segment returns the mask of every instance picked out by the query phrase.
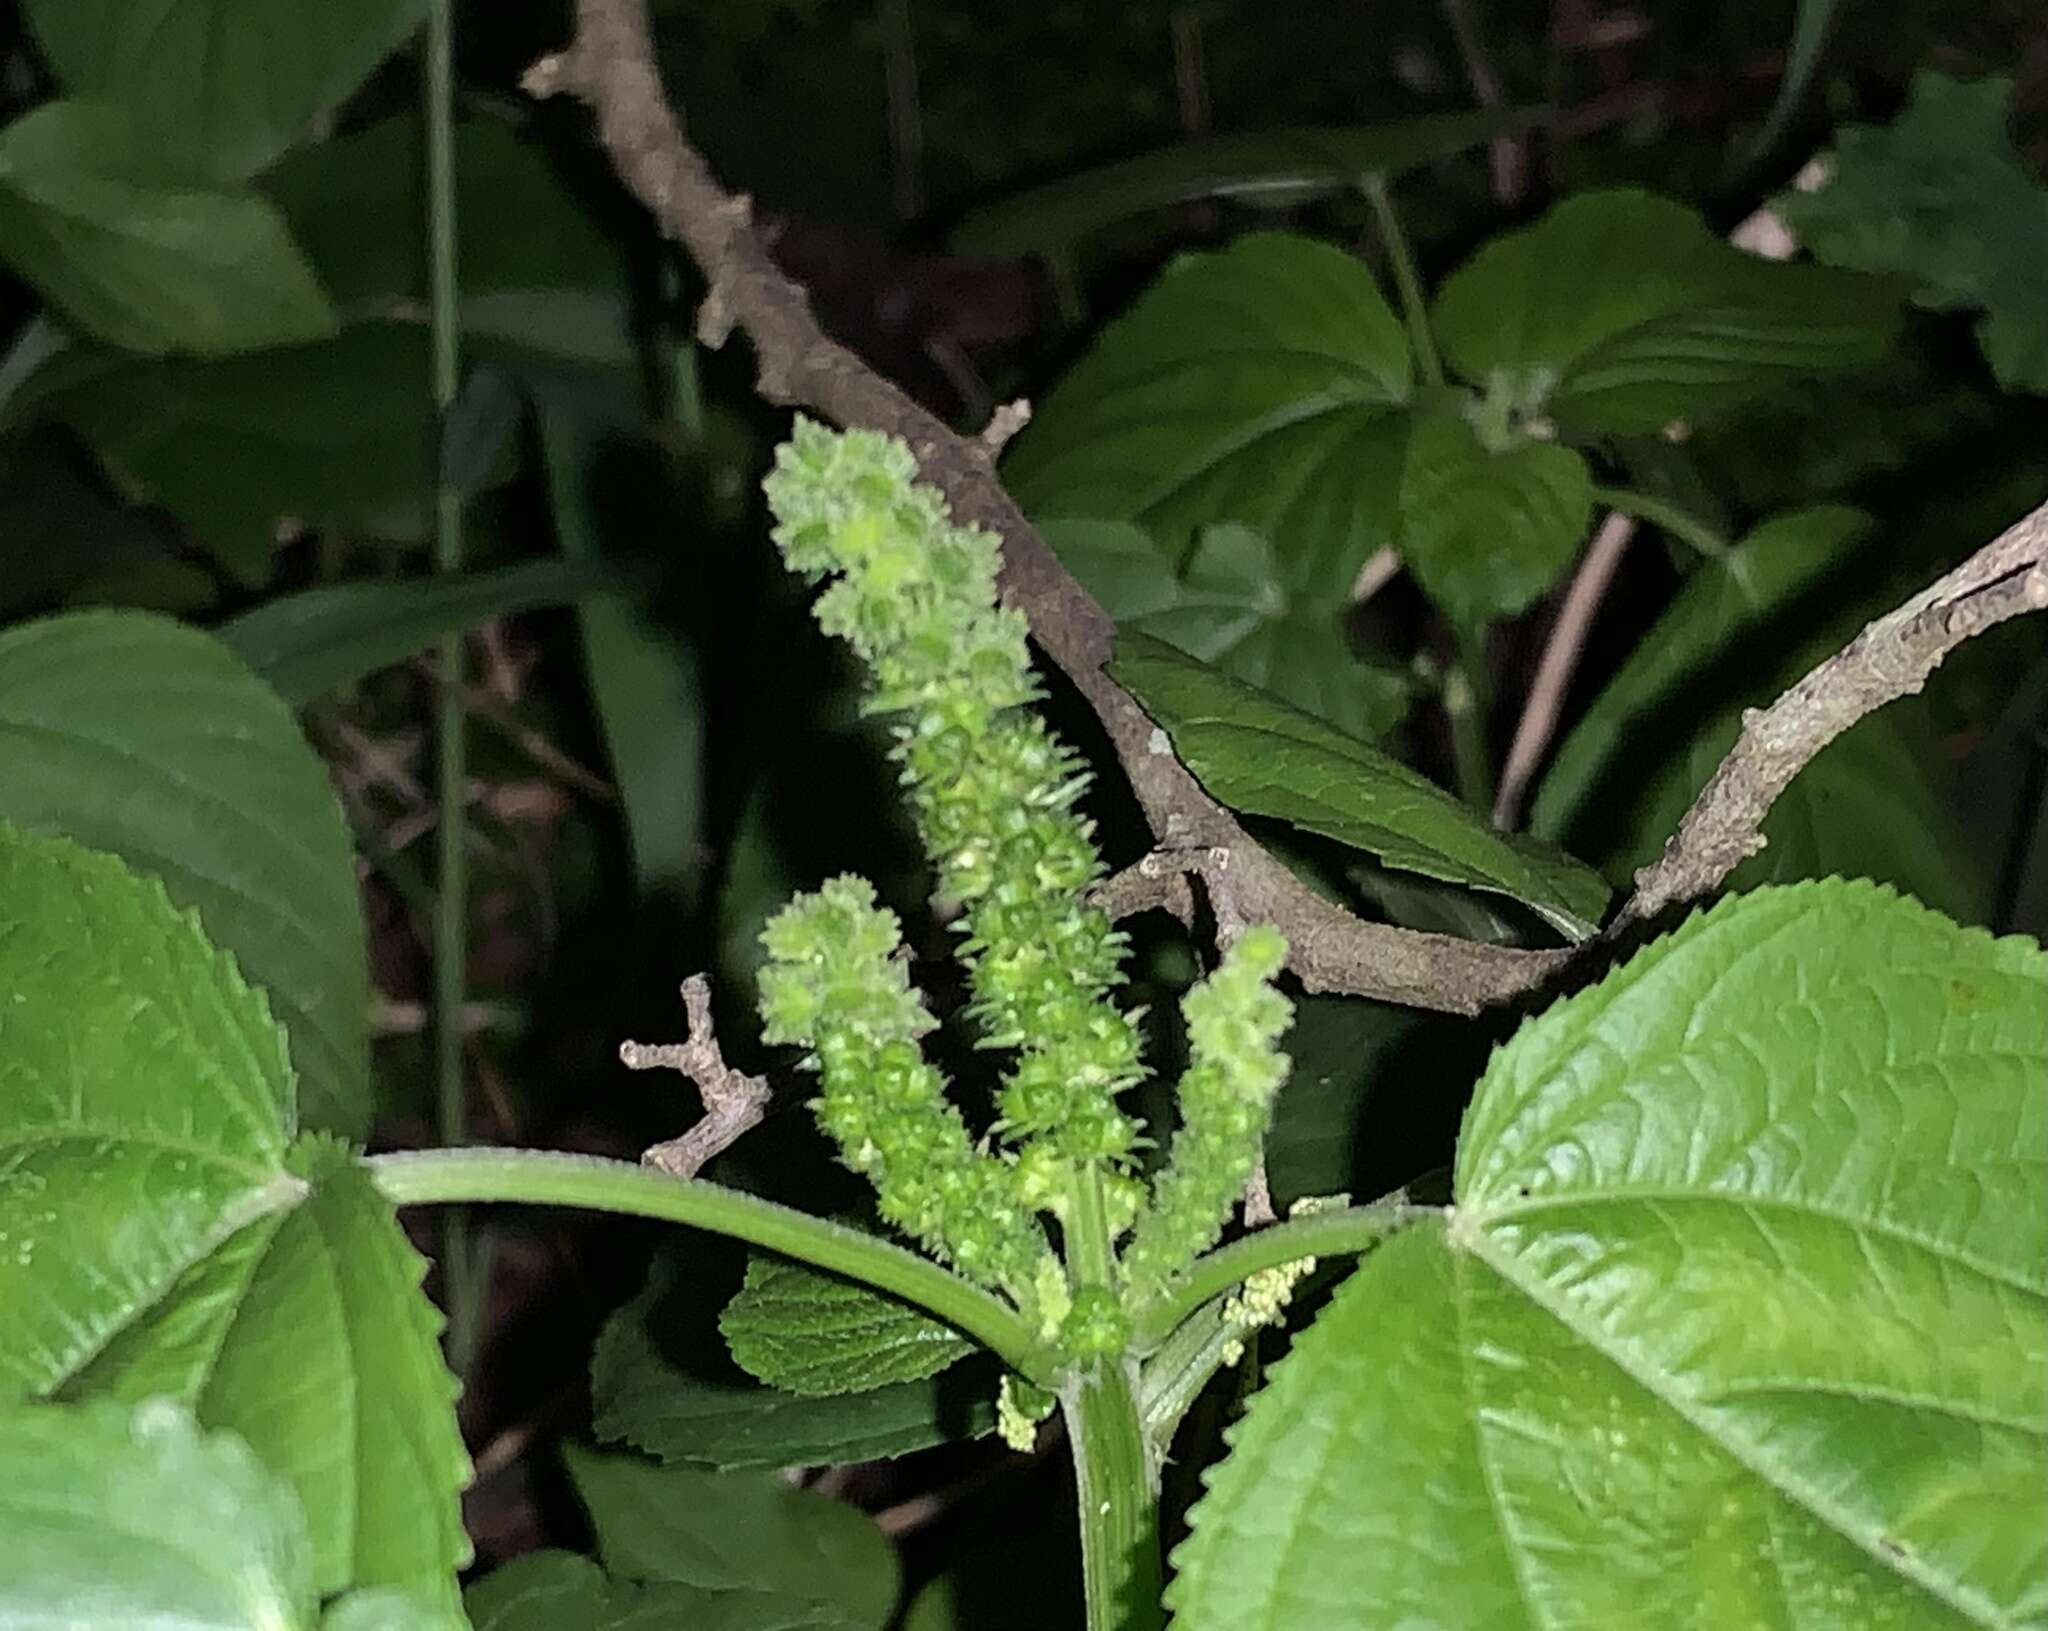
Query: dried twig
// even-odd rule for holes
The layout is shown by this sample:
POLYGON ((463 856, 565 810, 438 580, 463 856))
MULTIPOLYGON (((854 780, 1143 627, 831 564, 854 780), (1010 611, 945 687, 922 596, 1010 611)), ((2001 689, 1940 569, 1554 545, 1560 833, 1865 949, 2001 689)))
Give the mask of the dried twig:
POLYGON ((1634 894, 1621 914, 1621 924, 1643 919, 1674 903, 1697 898, 1717 887, 1742 860, 1764 847, 1761 820, 1794 777, 1828 744, 1866 715, 1902 696, 1918 692, 1949 652, 1969 638, 2011 617, 2048 608, 2048 503, 2023 518, 1953 571, 1893 611, 1871 622, 1841 651, 1824 661, 1766 708, 1745 711, 1739 739, 1698 796, 1658 860, 1636 873, 1634 894))
POLYGON ((619 1048, 620 1060, 630 1069, 672 1069, 696 1083, 705 1109, 703 1117, 682 1136, 651 1146, 642 1156, 643 1163, 682 1179, 694 1178, 704 1165, 761 1122, 771 1094, 764 1078, 738 1072, 725 1063, 717 1043, 711 1017, 708 981, 699 973, 682 982, 681 991, 690 1039, 682 1043, 648 1045, 626 1040, 619 1048))

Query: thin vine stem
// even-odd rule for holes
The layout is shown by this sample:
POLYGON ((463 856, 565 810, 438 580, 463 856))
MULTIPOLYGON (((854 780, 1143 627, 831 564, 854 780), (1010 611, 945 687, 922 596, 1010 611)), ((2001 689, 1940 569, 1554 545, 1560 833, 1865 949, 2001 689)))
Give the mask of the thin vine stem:
MULTIPOLYGON (((435 573, 448 576, 461 571, 464 549, 461 495, 447 468, 447 426, 459 390, 461 361, 454 138, 453 0, 430 0, 424 52, 424 91, 432 397, 436 424, 432 560, 435 573)), ((468 1138, 462 1022, 466 986, 468 909, 466 716, 462 698, 465 646, 462 634, 446 635, 439 644, 436 692, 437 794, 437 890, 434 935, 434 1043, 437 1135, 443 1145, 460 1145, 468 1138)), ((441 1256, 451 1365, 464 1374, 475 1349, 481 1300, 467 1217, 457 1210, 443 1220, 441 1256)))
POLYGON ((1428 1218, 1443 1218, 1444 1209, 1393 1198, 1363 1206, 1304 1214, 1253 1232, 1197 1260, 1169 1289, 1136 1315, 1132 1343, 1140 1353, 1159 1349, 1185 1321, 1256 1272, 1305 1258, 1355 1255, 1371 1249, 1399 1230, 1428 1218))
POLYGON ((568 1206, 685 1224, 740 1240, 848 1277, 916 1305, 996 1353, 1010 1367, 1041 1387, 1055 1385, 1056 1356, 1015 1309, 926 1258, 880 1238, 735 1190, 699 1180, 681 1180, 634 1163, 564 1152, 493 1148, 400 1151, 369 1157, 365 1163, 384 1195, 398 1205, 503 1202, 568 1206))
POLYGON ((1428 386, 1444 385, 1443 367, 1428 320, 1426 305, 1417 270, 1383 175, 1370 175, 1360 186, 1378 225, 1388 253, 1390 269, 1416 361, 1428 386))
POLYGON ((1716 559, 1727 555, 1729 542, 1705 521, 1679 505, 1636 490, 1595 486, 1592 496, 1595 505, 1617 511, 1653 525, 1685 544, 1707 559, 1716 559))

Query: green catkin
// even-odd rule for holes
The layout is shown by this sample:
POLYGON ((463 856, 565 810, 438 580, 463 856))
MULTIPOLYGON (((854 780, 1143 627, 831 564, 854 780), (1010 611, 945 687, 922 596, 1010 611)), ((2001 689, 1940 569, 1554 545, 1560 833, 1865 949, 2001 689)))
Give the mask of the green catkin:
POLYGON ((1143 1077, 1136 1018, 1107 1000, 1121 981, 1125 939, 1086 895, 1105 873, 1088 824, 1072 807, 1087 783, 1079 760, 1030 709, 1039 698, 1021 617, 997 604, 998 543, 986 532, 953 524, 942 496, 915 483, 916 464, 902 441, 859 430, 839 434, 800 418, 765 486, 786 564, 811 582, 832 579, 815 604, 821 628, 849 642, 872 672, 870 711, 896 715, 893 752, 943 899, 958 905, 959 948, 984 1044, 1017 1054, 996 1098, 1006 1154, 976 1146, 919 1041, 936 1023, 909 985, 897 922, 862 879, 840 878, 793 902, 767 926, 760 1001, 768 1040, 806 1045, 824 1086, 815 1109, 846 1162, 875 1182, 882 1215, 971 1278, 1003 1289, 1077 1362, 1121 1352, 1131 1294, 1155 1290, 1213 1241, 1250 1172, 1287 1059, 1275 1046, 1290 1010, 1269 984, 1285 959, 1285 942, 1270 927, 1246 931, 1213 976, 1185 999, 1194 1063, 1183 1085, 1183 1126, 1148 1210, 1144 1185, 1130 1173, 1138 1131, 1116 1100, 1143 1077), (1088 1197, 1090 1226, 1118 1239, 1135 1225, 1128 1287, 1061 1272, 1036 1213, 1069 1222, 1076 1196, 1088 1197))

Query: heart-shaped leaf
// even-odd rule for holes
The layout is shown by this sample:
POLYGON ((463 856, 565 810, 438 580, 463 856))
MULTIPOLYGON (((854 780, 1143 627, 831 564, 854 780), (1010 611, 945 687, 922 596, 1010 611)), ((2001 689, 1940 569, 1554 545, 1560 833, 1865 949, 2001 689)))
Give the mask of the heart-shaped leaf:
POLYGON ((1394 491, 1406 421, 1395 411, 1411 393, 1411 361, 1400 326, 1363 263, 1327 244, 1278 233, 1250 235, 1217 253, 1192 256, 1170 267, 1040 405, 1004 461, 1005 480, 1034 518, 1081 517, 1131 521, 1147 528, 1176 558, 1203 525, 1236 521, 1269 539, 1290 583, 1320 598, 1343 595, 1367 553, 1393 539, 1394 491))
POLYGON ((1699 420, 1794 378, 1872 363, 1881 356, 1897 319, 1898 291, 1891 282, 1825 268, 1763 261, 1729 246, 1685 206, 1643 192, 1616 190, 1580 194, 1559 203, 1536 225, 1493 240, 1444 283, 1435 301, 1432 322, 1447 358, 1463 376, 1518 411, 1547 414, 1572 431, 1594 435, 1653 431, 1674 420, 1699 420))
POLYGON ((1644 950, 1598 985, 1545 1011, 1494 1056, 1466 1119, 1448 1218, 1399 1237, 1368 1260, 1274 1372, 1197 1507, 1170 1597, 1183 1631, 1278 1625, 1373 1631, 1416 1625, 1729 1627, 2019 1628, 2048 1618, 2048 1183, 2048 959, 2034 943, 1967 930, 1876 885, 1827 881, 1736 896, 1644 950))
POLYGON ((153 0, 25 0, 27 18, 58 75, 72 91, 125 103, 209 154, 221 173, 246 174, 260 168, 353 90, 424 18, 427 0, 352 0, 341 6, 318 0, 183 0, 168 6, 153 0))
POLYGON ((1179 757, 1214 797, 1235 810, 1277 818, 1367 851, 1390 867, 1520 900, 1574 940, 1592 934, 1610 891, 1600 876, 1545 844, 1493 831, 1485 818, 1406 766, 1359 740, 1141 634, 1120 632, 1109 671, 1166 730, 1179 757))
POLYGON ((226 353, 317 339, 335 329, 335 313, 277 210, 251 190, 213 179, 164 132, 147 128, 122 107, 109 102, 61 101, 43 105, 0 132, 0 253, 82 332, 111 344, 142 352, 226 353))
POLYGON ((1400 484, 1401 554, 1427 595, 1457 623, 1468 628, 1520 612, 1554 584, 1574 558, 1590 517, 1593 493, 1590 471, 1578 452, 1551 443, 1519 438, 1498 449, 1488 449, 1462 413, 1433 412, 1418 415, 1410 436, 1400 484))
POLYGON ((197 910, 208 937, 234 955, 246 975, 264 989, 289 1036, 307 1125, 354 1136, 366 1129, 369 1111, 366 951, 352 844, 324 768, 281 701, 213 638, 159 617, 124 612, 72 614, 21 624, 0 635, 0 818, 106 850, 163 879, 174 902, 197 910))

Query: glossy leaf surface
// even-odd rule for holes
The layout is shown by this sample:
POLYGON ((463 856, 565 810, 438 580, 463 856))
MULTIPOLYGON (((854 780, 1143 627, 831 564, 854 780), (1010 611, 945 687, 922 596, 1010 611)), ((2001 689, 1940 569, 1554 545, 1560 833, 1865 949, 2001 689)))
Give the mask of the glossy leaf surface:
POLYGON ((1482 816, 1406 766, 1359 740, 1141 634, 1120 635, 1109 671, 1166 730, 1179 757, 1217 800, 1246 813, 1276 817, 1371 853, 1385 865, 1520 900, 1575 940, 1592 933, 1609 892, 1598 875, 1543 843, 1494 832, 1482 816))
POLYGON ((1765 890, 1724 902, 1532 1021, 1494 1056, 1464 1124, 1451 1213, 1375 1252, 1275 1372, 1209 1483, 1171 1595, 1184 1631, 1314 1625, 1336 1631, 1416 1625, 1903 1628, 2030 1627, 2048 1621, 2048 1201, 2047 958, 2031 941, 1991 939, 1871 884, 1831 882, 1765 890))
POLYGON ((0 818, 106 850, 163 879, 174 903, 198 910, 206 932, 264 992, 289 1038, 307 1125, 358 1136, 368 1123, 368 977, 353 848, 325 771, 284 704, 213 638, 164 619, 136 613, 77 613, 21 624, 0 635, 0 818))

